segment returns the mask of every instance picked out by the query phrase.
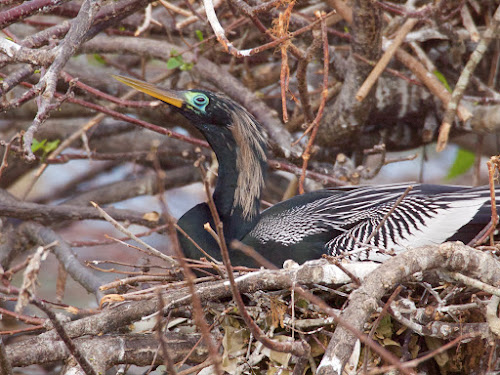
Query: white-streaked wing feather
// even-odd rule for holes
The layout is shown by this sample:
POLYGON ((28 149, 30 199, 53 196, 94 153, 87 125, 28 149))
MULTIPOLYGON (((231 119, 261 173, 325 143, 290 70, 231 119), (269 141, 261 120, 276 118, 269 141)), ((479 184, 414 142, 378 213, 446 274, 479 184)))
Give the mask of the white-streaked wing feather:
POLYGON ((407 248, 428 244, 440 243, 453 236, 457 231, 471 220, 483 204, 489 200, 488 190, 484 188, 471 189, 455 187, 450 187, 452 192, 427 195, 422 192, 422 185, 417 185, 388 217, 385 223, 371 240, 369 246, 364 243, 383 218, 394 206, 396 201, 404 192, 409 184, 371 186, 347 189, 332 190, 331 195, 282 210, 276 210, 262 218, 250 234, 262 243, 274 241, 286 246, 303 241, 308 236, 326 232, 337 233, 324 247, 332 256, 352 252, 357 255, 353 258, 371 258, 377 253, 376 247, 386 250, 402 251, 407 248))

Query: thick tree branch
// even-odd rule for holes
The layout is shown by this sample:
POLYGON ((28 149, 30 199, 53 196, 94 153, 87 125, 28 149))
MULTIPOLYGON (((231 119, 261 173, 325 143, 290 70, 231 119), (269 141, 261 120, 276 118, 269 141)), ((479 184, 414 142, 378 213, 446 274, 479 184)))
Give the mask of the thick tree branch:
MULTIPOLYGON (((454 272, 459 272, 476 278, 491 285, 497 285, 500 281, 500 263, 489 255, 466 246, 461 243, 446 243, 439 246, 430 246, 413 249, 400 254, 388 260, 364 279, 362 286, 351 294, 348 307, 343 311, 342 316, 348 318, 356 328, 362 329, 372 312, 377 308, 379 299, 398 283, 411 280, 413 274, 426 271, 443 269, 454 272)), ((318 374, 323 375, 341 374, 345 364, 350 356, 356 340, 354 336, 340 325, 335 331, 325 354, 318 369, 318 374)))

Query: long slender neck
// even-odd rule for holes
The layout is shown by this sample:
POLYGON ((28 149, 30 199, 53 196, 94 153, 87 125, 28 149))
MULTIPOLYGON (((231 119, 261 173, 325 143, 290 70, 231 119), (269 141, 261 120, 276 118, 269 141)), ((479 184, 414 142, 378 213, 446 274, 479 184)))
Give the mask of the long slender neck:
POLYGON ((226 238, 231 239, 235 238, 240 239, 253 228, 260 216, 259 211, 261 190, 263 186, 263 181, 267 165, 266 160, 255 155, 251 156, 254 161, 251 165, 241 165, 243 156, 242 151, 236 144, 232 137, 219 137, 216 141, 206 137, 216 154, 219 165, 217 182, 213 195, 215 204, 224 227, 224 231, 226 238), (250 181, 249 177, 254 177, 250 181))
POLYGON ((260 131, 260 127, 253 118, 245 111, 235 114, 232 125, 220 130, 215 134, 205 132, 205 136, 216 154, 219 165, 219 171, 217 183, 213 196, 217 209, 223 223, 226 238, 240 238, 253 228, 259 218, 260 198, 267 166, 265 141, 260 131))

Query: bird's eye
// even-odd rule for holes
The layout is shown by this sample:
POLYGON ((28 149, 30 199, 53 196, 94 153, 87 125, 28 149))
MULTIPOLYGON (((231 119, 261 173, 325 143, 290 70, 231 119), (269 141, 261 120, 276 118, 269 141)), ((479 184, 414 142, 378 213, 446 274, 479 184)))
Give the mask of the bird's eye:
POLYGON ((205 95, 201 95, 201 94, 194 97, 194 102, 196 105, 201 107, 204 106, 208 104, 208 99, 205 95))

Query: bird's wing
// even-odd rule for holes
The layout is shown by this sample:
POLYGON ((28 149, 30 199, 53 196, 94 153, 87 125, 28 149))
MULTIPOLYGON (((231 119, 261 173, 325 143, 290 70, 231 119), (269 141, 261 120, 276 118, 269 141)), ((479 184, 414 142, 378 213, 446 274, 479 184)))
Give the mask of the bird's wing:
POLYGON ((343 213, 337 209, 335 215, 343 217, 345 231, 328 242, 325 247, 329 254, 336 255, 347 255, 351 258, 358 259, 382 260, 388 256, 383 256, 386 252, 399 251, 412 247, 441 243, 456 234, 458 230, 471 221, 481 208, 489 199, 488 191, 484 189, 462 189, 456 191, 433 196, 422 195, 421 191, 407 196, 396 206, 397 197, 392 197, 388 200, 382 201, 378 200, 367 202, 366 206, 359 205, 353 209, 343 206, 349 211, 343 213))
POLYGON ((370 186, 350 188, 338 188, 319 191, 298 196, 276 205, 263 212, 260 220, 250 233, 251 237, 262 243, 273 241, 285 246, 293 245, 317 236, 325 237, 325 251, 335 256, 351 252, 371 258, 373 253, 370 249, 393 250, 399 251, 411 246, 440 243, 451 237, 474 217, 482 205, 490 200, 488 188, 472 188, 453 186, 427 185, 416 185, 397 206, 395 204, 405 191, 409 184, 370 186), (370 238, 369 245, 365 243, 380 222, 384 222, 375 235, 370 238), (384 216, 393 211, 385 220, 384 216))

